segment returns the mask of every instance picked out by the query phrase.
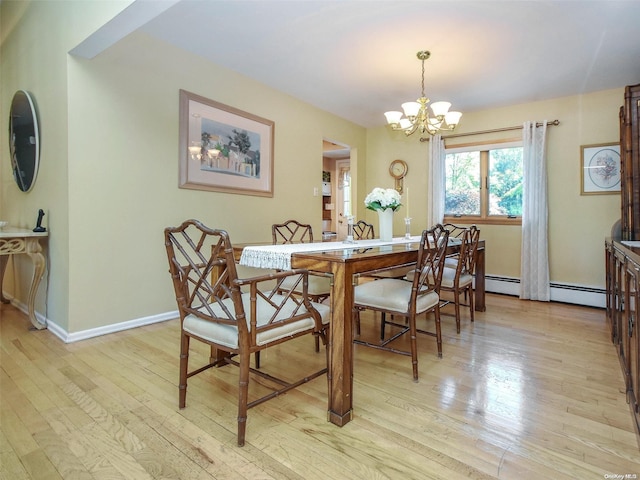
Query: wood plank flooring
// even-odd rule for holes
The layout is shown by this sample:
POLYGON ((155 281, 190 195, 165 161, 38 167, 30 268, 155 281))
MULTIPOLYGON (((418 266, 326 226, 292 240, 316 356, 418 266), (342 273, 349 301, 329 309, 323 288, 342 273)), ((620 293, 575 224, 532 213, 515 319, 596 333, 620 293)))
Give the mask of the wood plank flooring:
MULTIPOLYGON (((179 326, 175 320, 66 345, 48 331, 30 331, 27 317, 9 305, 0 306, 0 479, 324 479, 624 479, 640 477, 640 451, 626 400, 622 375, 603 310, 565 305, 523 301, 511 297, 487 295, 487 313, 477 313, 474 325, 463 312, 462 333, 456 335, 454 319, 443 316, 444 358, 436 358, 435 338, 420 336, 420 383, 412 383, 410 358, 355 345, 354 420, 341 429, 326 421, 327 385, 325 376, 249 411, 246 446, 236 447, 236 415, 237 369, 231 366, 207 372, 190 379, 186 409, 177 409, 179 326)), ((324 353, 315 354, 311 338, 302 338, 262 353, 263 368, 285 375, 315 368, 324 361, 324 353)), ((363 314, 363 335, 377 336, 378 321, 363 314)), ((193 342, 196 347, 190 358, 193 366, 205 361, 209 351, 193 342)), ((250 393, 266 388, 254 381, 250 393)))

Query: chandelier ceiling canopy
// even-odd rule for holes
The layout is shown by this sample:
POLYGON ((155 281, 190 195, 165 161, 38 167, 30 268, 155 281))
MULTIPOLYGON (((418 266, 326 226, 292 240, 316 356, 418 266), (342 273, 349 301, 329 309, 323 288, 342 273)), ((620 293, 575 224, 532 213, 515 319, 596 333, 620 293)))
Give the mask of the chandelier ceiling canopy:
POLYGON ((424 62, 430 57, 430 52, 425 50, 417 52, 417 57, 422 63, 422 87, 421 96, 414 102, 406 102, 401 105, 404 112, 396 111, 384 112, 387 122, 393 130, 399 130, 404 132, 408 136, 418 131, 422 134, 434 135, 442 131, 451 131, 455 129, 463 113, 455 111, 449 111, 451 103, 444 101, 433 102, 429 107, 430 99, 425 96, 424 78, 425 74, 424 62))

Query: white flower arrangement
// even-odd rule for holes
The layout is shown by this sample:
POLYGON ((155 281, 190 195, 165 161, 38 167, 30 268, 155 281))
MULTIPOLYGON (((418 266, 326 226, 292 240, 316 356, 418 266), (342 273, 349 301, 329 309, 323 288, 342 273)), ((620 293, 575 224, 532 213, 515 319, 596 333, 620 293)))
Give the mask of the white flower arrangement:
POLYGON ((397 190, 391 188, 387 189, 375 187, 366 197, 365 202, 366 208, 375 211, 390 209, 396 211, 402 204, 400 203, 401 197, 397 190))

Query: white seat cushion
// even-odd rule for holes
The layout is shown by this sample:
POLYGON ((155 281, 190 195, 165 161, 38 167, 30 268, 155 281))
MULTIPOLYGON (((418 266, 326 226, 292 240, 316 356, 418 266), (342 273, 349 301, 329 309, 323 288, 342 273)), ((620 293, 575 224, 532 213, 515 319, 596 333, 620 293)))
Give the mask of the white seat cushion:
MULTIPOLYGON (((355 303, 361 305, 366 306, 404 313, 408 313, 408 307, 411 295, 412 283, 404 280, 394 279, 382 279, 359 285, 354 288, 355 303)), ((428 294, 419 296, 417 300, 416 313, 421 313, 435 306, 439 301, 439 297, 434 291, 428 294)))
MULTIPOLYGON (((207 340, 232 348, 238 348, 238 330, 236 326, 217 323, 198 318, 194 315, 189 315, 184 319, 183 327, 186 332, 207 340)), ((257 334, 256 341, 259 346, 313 328, 314 322, 312 318, 306 318, 295 322, 282 325, 257 334)), ((257 298, 257 326, 265 325, 276 310, 270 304, 260 297, 257 298)), ((328 324, 330 320, 330 308, 326 305, 312 302, 313 306, 317 309, 321 316, 323 324, 328 324)), ((295 307, 294 302, 289 300, 277 318, 288 318, 295 307)), ((248 293, 242 293, 242 299, 249 329, 250 329, 248 318, 250 311, 250 298, 248 293)), ((223 318, 228 318, 218 303, 211 304, 213 312, 223 318)), ((223 302, 230 311, 234 313, 234 307, 231 299, 227 298, 223 302)), ((284 297, 276 294, 273 298, 276 304, 280 303, 284 297)), ((306 308, 302 307, 300 313, 306 312, 306 308)))
MULTIPOLYGON (((456 272, 456 268, 450 268, 445 266, 443 270, 442 278, 441 282, 441 286, 449 289, 454 288, 454 284, 456 272)), ((472 276, 469 274, 461 274, 459 282, 459 288, 464 287, 468 285, 472 282, 472 276)))
POLYGON ((445 257, 445 261, 444 263, 446 267, 455 268, 457 268, 458 262, 458 256, 450 256, 452 257, 447 256, 449 257, 445 257))
MULTIPOLYGON (((330 294, 331 288, 329 277, 310 274, 308 276, 308 295, 316 296, 319 295, 326 295, 330 294)), ((281 289, 290 291, 298 277, 296 276, 289 276, 283 281, 281 289)), ((293 290, 297 292, 302 292, 302 282, 293 290)))

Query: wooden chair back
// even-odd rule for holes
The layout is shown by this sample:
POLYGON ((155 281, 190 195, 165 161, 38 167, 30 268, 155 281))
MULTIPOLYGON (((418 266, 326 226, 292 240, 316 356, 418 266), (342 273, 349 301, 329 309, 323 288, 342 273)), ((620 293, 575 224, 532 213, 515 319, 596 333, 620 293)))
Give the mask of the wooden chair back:
POLYGON ((374 225, 368 223, 363 220, 360 220, 353 225, 353 234, 354 240, 372 239, 376 238, 375 237, 374 225))
POLYGON ((169 263, 169 271, 171 275, 181 320, 191 314, 218 323, 233 325, 246 332, 246 324, 236 322, 237 318, 244 315, 240 290, 235 282, 237 275, 232 246, 227 231, 208 228, 197 220, 188 220, 178 227, 165 229, 165 242, 169 263), (223 316, 213 312, 212 308, 215 304, 223 306, 222 310, 223 316), (234 310, 228 310, 226 299, 232 299, 234 310))
POLYGON ((463 273, 468 273, 474 276, 475 272, 480 232, 476 225, 471 225, 466 231, 463 237, 463 242, 466 246, 464 257, 461 254, 461 263, 463 263, 463 273))
POLYGON ((444 261, 448 244, 449 232, 443 225, 437 224, 433 228, 423 231, 418 256, 415 272, 413 276, 412 296, 410 302, 410 308, 415 309, 416 302, 418 297, 434 291, 439 293, 444 265, 444 261))
POLYGON ((281 224, 272 224, 272 244, 278 244, 309 243, 313 243, 313 232, 310 224, 304 224, 294 220, 288 220, 281 224))

